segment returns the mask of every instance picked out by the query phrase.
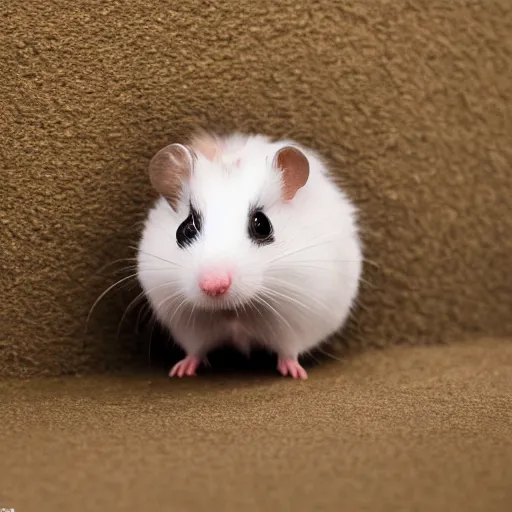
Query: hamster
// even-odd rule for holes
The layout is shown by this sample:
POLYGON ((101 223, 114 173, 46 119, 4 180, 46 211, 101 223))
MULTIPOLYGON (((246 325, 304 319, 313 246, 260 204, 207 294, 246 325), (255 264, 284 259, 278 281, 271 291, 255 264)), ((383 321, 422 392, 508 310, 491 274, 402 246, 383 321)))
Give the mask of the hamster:
POLYGON ((201 131, 186 144, 170 144, 155 154, 149 165, 150 182, 160 196, 148 214, 138 248, 137 271, 139 281, 157 319, 167 329, 187 355, 168 372, 171 377, 193 376, 211 349, 228 342, 248 355, 252 347, 259 346, 276 353, 278 359, 277 370, 296 379, 307 379, 307 372, 299 362, 299 356, 315 348, 343 326, 353 306, 358 292, 363 260, 355 207, 344 193, 336 186, 320 156, 291 140, 275 141, 265 136, 237 134, 224 137, 201 131))

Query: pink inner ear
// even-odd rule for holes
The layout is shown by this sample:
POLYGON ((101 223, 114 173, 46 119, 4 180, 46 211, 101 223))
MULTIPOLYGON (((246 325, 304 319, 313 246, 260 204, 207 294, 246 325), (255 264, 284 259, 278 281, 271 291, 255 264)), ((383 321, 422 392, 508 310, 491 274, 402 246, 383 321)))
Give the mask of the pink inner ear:
POLYGON ((176 209, 183 182, 184 180, 189 178, 192 168, 192 156, 187 148, 178 144, 171 144, 160 150, 150 161, 149 168, 150 181, 157 192, 166 197, 173 208, 176 209))
POLYGON ((309 176, 309 163, 307 157, 299 149, 289 146, 281 149, 276 156, 276 167, 281 170, 283 181, 283 199, 290 202, 295 196, 298 190, 306 184, 309 176))
POLYGON ((204 155, 208 160, 212 161, 217 160, 220 156, 222 152, 222 145, 220 140, 215 136, 204 132, 194 136, 191 142, 191 146, 195 151, 200 153, 204 155))

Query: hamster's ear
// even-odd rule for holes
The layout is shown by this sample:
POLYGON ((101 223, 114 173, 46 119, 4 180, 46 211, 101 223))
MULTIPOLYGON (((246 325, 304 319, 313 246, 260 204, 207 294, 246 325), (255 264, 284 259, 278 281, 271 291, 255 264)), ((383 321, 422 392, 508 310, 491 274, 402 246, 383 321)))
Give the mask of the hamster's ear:
POLYGON ((179 144, 171 144, 158 151, 149 163, 149 175, 151 183, 155 190, 167 199, 174 210, 176 210, 184 181, 189 179, 193 169, 195 158, 194 153, 186 146, 179 144))
POLYGON ((216 135, 205 130, 198 130, 193 136, 191 140, 190 147, 197 152, 201 153, 209 160, 213 162, 219 157, 222 152, 222 144, 220 138, 216 135))
POLYGON ((289 201, 293 199, 298 190, 305 185, 309 177, 309 163, 307 158, 302 151, 295 147, 291 146, 286 146, 277 152, 274 158, 274 167, 282 172, 282 195, 284 200, 289 201))

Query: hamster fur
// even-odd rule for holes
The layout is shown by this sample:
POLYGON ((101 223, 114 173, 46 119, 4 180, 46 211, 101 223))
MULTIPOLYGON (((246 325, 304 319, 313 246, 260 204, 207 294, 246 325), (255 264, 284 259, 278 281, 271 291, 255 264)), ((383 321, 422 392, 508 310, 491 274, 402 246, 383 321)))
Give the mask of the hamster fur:
POLYGON ((186 352, 186 357, 171 369, 170 376, 193 375, 210 350, 227 342, 248 354, 252 346, 262 346, 278 354, 278 372, 305 380, 307 374, 298 361, 299 356, 318 346, 343 326, 354 303, 358 291, 363 259, 354 206, 333 181, 324 163, 318 154, 290 140, 274 141, 262 135, 235 134, 225 137, 210 135, 200 136, 188 145, 172 145, 160 151, 149 164, 153 184, 161 196, 149 212, 138 248, 137 276, 158 321, 169 330, 173 338, 186 352))

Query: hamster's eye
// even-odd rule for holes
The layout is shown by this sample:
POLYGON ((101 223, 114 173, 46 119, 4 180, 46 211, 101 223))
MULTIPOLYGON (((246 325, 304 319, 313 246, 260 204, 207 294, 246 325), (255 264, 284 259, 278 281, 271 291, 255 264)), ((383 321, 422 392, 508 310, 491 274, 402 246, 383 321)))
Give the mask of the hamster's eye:
POLYGON ((251 239, 255 242, 260 245, 271 243, 274 241, 273 236, 273 230, 272 225, 270 221, 266 215, 260 210, 256 210, 250 214, 249 221, 249 235, 251 239))
POLYGON ((182 248, 192 243, 199 233, 201 228, 201 220, 199 215, 192 207, 190 213, 190 214, 180 225, 177 230, 176 234, 176 238, 178 246, 182 248))

